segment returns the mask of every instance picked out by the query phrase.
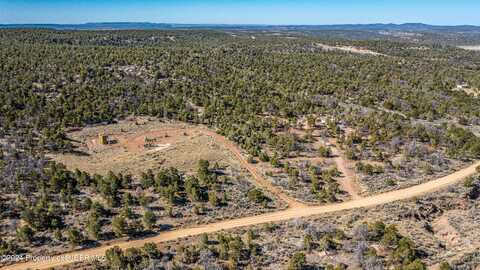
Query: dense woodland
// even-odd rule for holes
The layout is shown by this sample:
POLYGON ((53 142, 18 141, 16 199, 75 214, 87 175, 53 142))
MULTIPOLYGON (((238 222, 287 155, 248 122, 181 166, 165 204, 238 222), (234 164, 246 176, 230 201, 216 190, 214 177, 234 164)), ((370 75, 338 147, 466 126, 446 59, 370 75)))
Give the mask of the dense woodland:
MULTIPOLYGON (((132 115, 144 115, 207 125, 241 145, 250 155, 275 163, 275 158, 284 156, 295 149, 298 139, 275 133, 281 125, 276 119, 285 119, 291 124, 308 115, 324 115, 330 118, 329 133, 342 141, 353 158, 365 155, 375 158, 375 151, 396 153, 400 151, 393 141, 407 148, 398 138, 411 138, 444 149, 446 155, 454 159, 468 160, 480 157, 480 140, 471 128, 480 125, 480 99, 463 91, 454 90, 459 85, 466 85, 470 89, 480 89, 480 54, 442 45, 377 41, 321 40, 313 36, 282 37, 235 35, 221 31, 80 31, 20 30, 0 30, 0 206, 2 218, 21 218, 28 223, 19 227, 16 239, 0 239, 0 254, 17 254, 32 244, 39 245, 68 238, 73 245, 87 244, 91 241, 149 232, 156 218, 152 213, 133 218, 128 208, 129 204, 142 204, 141 198, 132 198, 123 190, 132 188, 132 179, 123 175, 92 176, 80 171, 72 172, 57 164, 52 164, 43 156, 50 152, 75 152, 74 146, 67 136, 68 129, 102 123, 111 123, 132 115), (316 43, 358 45, 381 53, 387 56, 363 55, 321 50, 316 43), (80 229, 65 228, 62 215, 70 211, 88 211, 87 234, 80 229), (108 201, 108 205, 98 205, 79 195, 84 188, 92 189, 108 201), (344 136, 338 126, 355 128, 359 138, 344 136), (104 222, 111 224, 113 236, 98 235, 104 222), (266 146, 276 154, 271 157, 266 156, 266 146)), ((207 164, 201 163, 196 178, 187 178, 174 168, 160 172, 148 172, 139 180, 141 188, 154 190, 173 205, 186 200, 202 202, 221 207, 223 198, 214 194, 217 178, 207 164)), ((236 238, 222 237, 217 244, 228 246, 246 256, 255 250, 236 238)), ((269 199, 257 189, 248 194, 252 202, 268 207, 269 199)), ((113 249, 108 256, 118 264, 130 263, 114 257, 123 256, 113 249)), ((154 258, 157 251, 146 246, 142 252, 154 258)), ((181 254, 201 252, 195 248, 180 250, 181 254)), ((290 265, 301 265, 302 256, 298 255, 290 265)), ((219 257, 225 260, 231 258, 218 250, 219 257)), ((358 167, 368 173, 371 168, 358 167)), ((399 244, 410 246, 406 240, 399 244)), ((3 224, 2 231, 9 229, 3 224)))
POLYGON ((451 91, 458 84, 466 82, 473 88, 480 88, 479 66, 480 56, 472 52, 468 53, 468 62, 464 63, 454 50, 430 48, 426 51, 409 56, 401 55, 413 44, 368 43, 369 47, 376 48, 383 45, 383 52, 391 51, 404 57, 376 57, 332 52, 326 54, 312 45, 312 39, 297 40, 262 38, 257 39, 235 38, 216 32, 106 32, 69 32, 14 30, 3 30, 1 34, 2 50, 1 104, 2 136, 21 133, 26 146, 42 146, 51 150, 68 150, 69 144, 64 141, 64 132, 68 127, 107 122, 133 114, 142 114, 205 123, 215 127, 254 153, 270 134, 272 123, 260 117, 266 114, 292 119, 306 114, 327 111, 337 102, 348 102, 371 108, 385 107, 419 119, 460 119, 466 123, 478 123, 480 115, 479 101, 464 93, 451 91), (200 115, 194 111, 198 107, 204 108, 204 113, 200 115))

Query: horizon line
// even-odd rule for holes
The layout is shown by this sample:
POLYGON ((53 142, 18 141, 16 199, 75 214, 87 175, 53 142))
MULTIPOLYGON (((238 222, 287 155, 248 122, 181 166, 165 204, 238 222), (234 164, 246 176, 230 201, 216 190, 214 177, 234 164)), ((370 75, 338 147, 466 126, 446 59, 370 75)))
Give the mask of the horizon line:
POLYGON ((342 23, 334 24, 336 23, 322 24, 283 24, 239 23, 186 23, 164 22, 135 21, 106 21, 90 22, 77 23, 8 23, 0 23, 1 26, 8 26, 25 25, 29 26, 42 25, 55 25, 60 26, 62 25, 77 26, 95 24, 136 24, 169 25, 209 26, 276 26, 280 27, 291 26, 346 26, 353 25, 357 26, 368 25, 394 25, 398 26, 407 25, 420 25, 442 27, 459 27, 463 26, 480 27, 480 25, 470 24, 433 24, 418 22, 404 22, 400 23, 388 22, 357 23, 342 23))

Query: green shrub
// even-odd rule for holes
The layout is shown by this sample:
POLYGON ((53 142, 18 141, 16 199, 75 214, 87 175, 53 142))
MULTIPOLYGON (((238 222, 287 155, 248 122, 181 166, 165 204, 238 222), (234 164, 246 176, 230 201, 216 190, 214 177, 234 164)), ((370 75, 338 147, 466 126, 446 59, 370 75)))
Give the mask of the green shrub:
POLYGON ((84 238, 81 232, 76 229, 69 229, 67 232, 67 238, 72 245, 77 245, 81 244, 84 240, 84 238))
POLYGON ((442 262, 440 265, 440 270, 452 270, 452 268, 448 262, 442 262))
POLYGON ((328 158, 331 157, 332 153, 332 152, 331 148, 324 146, 320 146, 318 150, 319 155, 322 157, 328 158))
POLYGON ((306 264, 306 257, 304 253, 300 252, 299 253, 295 253, 288 263, 288 270, 301 270, 305 268, 306 264))
POLYGON ((249 190, 247 194, 248 199, 253 202, 257 203, 261 203, 268 202, 270 201, 268 197, 264 195, 263 191, 260 189, 254 188, 250 190, 249 190))
POLYGON ((20 240, 21 241, 29 243, 33 240, 34 236, 34 232, 32 228, 30 226, 26 225, 24 225, 17 230, 17 236, 20 240))

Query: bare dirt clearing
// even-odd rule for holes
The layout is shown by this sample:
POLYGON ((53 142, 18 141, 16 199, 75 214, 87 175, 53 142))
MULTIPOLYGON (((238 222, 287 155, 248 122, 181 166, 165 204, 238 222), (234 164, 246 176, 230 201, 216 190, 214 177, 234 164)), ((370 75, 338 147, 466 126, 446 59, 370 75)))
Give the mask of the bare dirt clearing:
POLYGON ((459 48, 467 50, 476 51, 480 51, 480 45, 477 45, 473 46, 458 46, 458 48, 459 48))
POLYGON ((480 93, 480 91, 477 89, 471 87, 467 84, 459 84, 452 90, 457 91, 462 91, 469 95, 476 97, 478 97, 480 93))
POLYGON ((86 153, 77 155, 69 154, 63 154, 50 156, 56 161, 64 164, 70 169, 80 169, 90 173, 105 174, 109 172, 138 175, 147 170, 174 167, 187 172, 191 172, 195 170, 199 160, 203 159, 213 163, 232 164, 239 168, 238 163, 232 156, 229 151, 219 145, 209 136, 184 124, 169 124, 156 121, 148 121, 144 120, 136 120, 124 121, 113 125, 93 127, 74 132, 69 135, 72 140, 76 141, 77 150, 86 153), (111 143, 107 145, 100 145, 98 136, 102 133, 106 135, 111 143))
MULTIPOLYGON (((304 205, 290 198, 264 180, 246 159, 240 149, 233 143, 214 132, 202 127, 194 127, 178 123, 165 123, 143 119, 136 119, 110 125, 91 127, 76 131, 69 134, 77 147, 78 154, 67 154, 51 155, 54 160, 64 164, 71 170, 78 169, 92 174, 109 175, 109 171, 116 173, 133 174, 131 186, 121 191, 135 198, 145 198, 147 204, 132 203, 129 207, 133 216, 141 217, 148 208, 158 219, 154 225, 153 233, 162 233, 166 230, 177 229, 270 212, 284 209, 288 206, 299 207, 304 205), (208 199, 196 199, 184 198, 183 191, 176 195, 177 200, 169 202, 156 187, 142 186, 142 180, 147 170, 152 169, 151 173, 157 175, 170 167, 178 168, 186 183, 187 178, 198 174, 199 160, 209 160, 209 171, 215 175, 216 186, 208 190, 208 199), (248 193, 256 187, 261 188, 268 200, 262 203, 252 200, 248 193), (214 204, 210 202, 210 192, 221 202, 214 204)), ((28 254, 54 255, 71 251, 71 247, 63 241, 57 241, 49 246, 48 252, 36 247, 28 250, 28 254)), ((80 211, 68 216, 65 223, 67 228, 83 228, 88 212, 80 211)), ((82 196, 106 206, 110 203, 93 189, 88 187, 78 190, 82 196)), ((109 221, 102 225, 101 232, 104 236, 97 243, 104 244, 112 239, 109 235, 113 228, 109 221)), ((121 213, 124 202, 116 206, 111 205, 113 213, 121 213)), ((14 229, 8 237, 14 237, 14 229)))
POLYGON ((446 245, 447 248, 451 249, 455 246, 457 246, 460 242, 460 237, 459 233, 451 224, 449 220, 448 216, 444 215, 439 218, 433 222, 433 229, 438 238, 444 241, 446 245))
POLYGON ((337 169, 341 172, 342 176, 338 181, 341 187, 353 200, 361 198, 362 190, 356 178, 356 174, 352 168, 351 162, 344 158, 344 154, 339 151, 337 146, 333 143, 332 151, 337 169))
POLYGON ((334 46, 318 43, 315 45, 326 51, 341 51, 350 53, 367 55, 382 56, 387 56, 387 55, 369 50, 368 49, 350 46, 334 46))

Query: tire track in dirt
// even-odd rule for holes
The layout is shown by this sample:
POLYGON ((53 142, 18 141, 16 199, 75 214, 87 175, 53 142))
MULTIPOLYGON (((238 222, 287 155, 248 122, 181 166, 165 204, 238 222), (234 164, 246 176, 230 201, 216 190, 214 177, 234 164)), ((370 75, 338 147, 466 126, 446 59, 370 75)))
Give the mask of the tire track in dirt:
MULTIPOLYGON (((342 152, 336 139, 327 139, 322 137, 318 137, 313 143, 313 145, 317 150, 321 147, 326 146, 330 147, 334 161, 338 170, 340 171, 341 175, 337 181, 343 191, 347 192, 351 199, 355 200, 363 197, 359 194, 363 191, 362 190, 359 184, 355 173, 352 169, 348 167, 348 162, 345 158, 342 152)), ((291 128, 290 131, 291 132, 302 135, 306 135, 305 130, 309 129, 308 125, 303 127, 304 130, 295 130, 291 128)), ((351 132, 351 130, 347 130, 347 132, 351 132)))
POLYGON ((255 167, 247 161, 243 156, 239 147, 224 137, 212 131, 207 130, 203 129, 199 129, 199 131, 206 135, 214 138, 217 142, 221 142, 221 144, 229 150, 234 155, 244 168, 248 170, 253 177, 253 184, 260 188, 265 189, 282 200, 287 203, 289 207, 306 207, 306 204, 300 202, 289 196, 283 192, 278 188, 274 186, 259 173, 255 167))
POLYGON ((334 161, 336 165, 338 170, 341 172, 342 176, 338 181, 342 189, 349 194, 352 200, 356 200, 362 197, 360 194, 361 193, 361 189, 358 183, 355 173, 348 167, 348 163, 343 156, 340 150, 338 150, 338 146, 335 142, 331 142, 332 148, 332 153, 334 157, 334 161))

